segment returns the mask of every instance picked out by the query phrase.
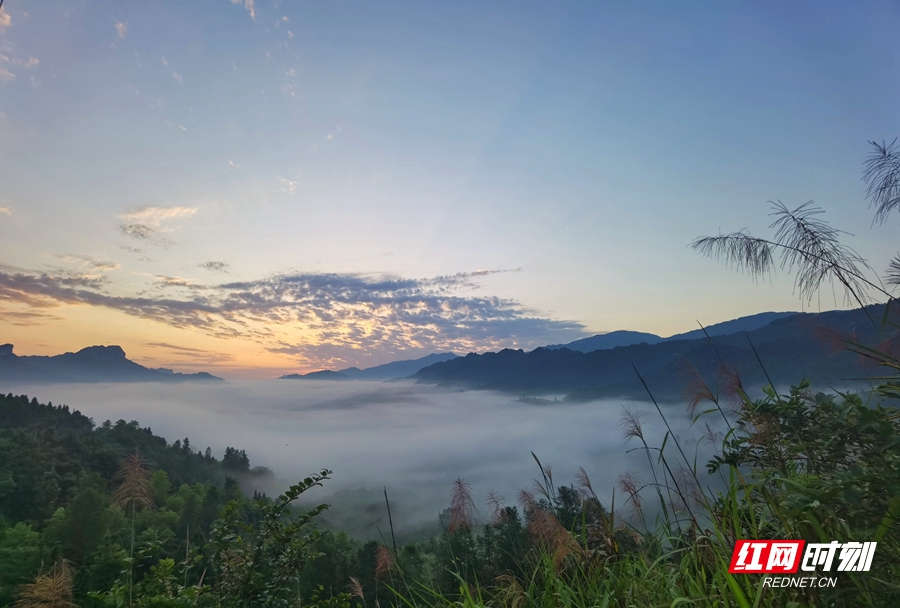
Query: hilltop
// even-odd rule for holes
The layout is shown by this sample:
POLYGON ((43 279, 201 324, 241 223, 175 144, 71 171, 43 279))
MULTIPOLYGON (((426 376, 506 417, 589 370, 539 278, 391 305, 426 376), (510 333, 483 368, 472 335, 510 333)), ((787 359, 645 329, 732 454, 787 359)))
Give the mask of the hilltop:
POLYGON ((180 373, 164 368, 153 369, 145 367, 128 359, 124 350, 119 346, 91 346, 78 351, 52 356, 19 356, 14 353, 12 344, 2 344, 0 348, 0 381, 13 381, 43 383, 47 382, 62 383, 119 382, 218 382, 223 380, 206 372, 190 373, 180 373))
POLYGON ((704 338, 708 335, 713 336, 727 335, 739 332, 756 330, 776 320, 798 314, 794 312, 765 312, 731 320, 690 331, 670 336, 666 338, 651 333, 623 330, 614 331, 577 340, 564 344, 549 345, 544 348, 555 350, 564 348, 585 353, 600 350, 643 343, 650 344, 655 344, 666 341, 704 338))

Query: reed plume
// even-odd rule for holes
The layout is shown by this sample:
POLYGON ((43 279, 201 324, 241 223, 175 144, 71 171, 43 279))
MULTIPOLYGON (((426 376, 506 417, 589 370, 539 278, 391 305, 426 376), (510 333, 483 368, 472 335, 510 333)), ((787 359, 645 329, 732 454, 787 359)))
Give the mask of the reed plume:
POLYGON ((518 608, 525 605, 528 599, 526 593, 518 579, 514 575, 508 574, 497 576, 496 581, 500 605, 510 608, 518 608))
POLYGON ((745 393, 740 375, 736 368, 726 365, 723 361, 717 365, 716 374, 720 388, 720 392, 729 411, 736 414, 742 406, 745 393))
POLYGON ((642 426, 646 415, 642 410, 632 410, 623 406, 623 411, 620 418, 620 427, 626 440, 633 437, 643 441, 644 439, 642 426))
POLYGON ((112 498, 112 504, 123 511, 129 507, 144 507, 153 508, 154 498, 153 488, 150 482, 150 471, 145 460, 136 451, 123 459, 117 472, 113 479, 119 484, 112 498))
POLYGON ((687 402, 686 408, 689 415, 693 417, 700 403, 708 401, 718 405, 718 400, 698 370, 689 362, 685 360, 682 367, 681 374, 685 381, 685 386, 682 395, 687 402))
POLYGON ((555 515, 540 506, 535 506, 528 515, 528 529, 534 539, 547 553, 553 556, 555 565, 558 569, 563 563, 566 557, 575 553, 581 554, 581 547, 569 531, 561 525, 555 515))
MULTIPOLYGON (((136 448, 134 453, 127 455, 122 461, 119 469, 113 479, 118 485, 112 499, 112 505, 122 510, 130 507, 131 512, 130 549, 130 557, 134 558, 135 536, 135 514, 138 506, 152 509, 154 502, 154 494, 152 485, 150 481, 150 471, 145 460, 139 455, 136 448)), ((133 573, 134 563, 133 558, 129 565, 129 605, 133 604, 133 573)))
POLYGON ((674 474, 675 478, 675 482, 680 494, 685 502, 689 498, 697 505, 702 507, 706 504, 706 500, 698 484, 695 476, 689 468, 679 463, 675 468, 674 474))
POLYGON ((707 422, 705 425, 705 431, 703 436, 706 441, 711 445, 715 446, 718 454, 718 449, 717 447, 721 434, 713 429, 707 422))
POLYGON ((642 503, 639 490, 640 484, 639 479, 631 470, 627 469, 617 477, 617 487, 628 495, 632 504, 637 511, 641 511, 642 503))
POLYGON ((552 498, 549 492, 545 486, 539 481, 535 479, 533 482, 533 487, 536 493, 544 497, 545 500, 552 503, 552 498))
POLYGON ((596 495, 593 489, 588 475, 583 467, 579 467, 579 471, 576 475, 577 486, 583 498, 596 498, 596 495))
POLYGON ((885 140, 880 144, 874 141, 869 142, 873 148, 866 160, 863 178, 867 185, 867 197, 870 201, 870 207, 874 205, 876 209, 875 217, 873 223, 884 223, 891 211, 900 208, 900 150, 896 137, 892 143, 888 145, 885 140))
POLYGON ((470 530, 474 527, 474 518, 477 511, 472 495, 471 486, 458 477, 453 484, 453 488, 451 494, 451 517, 447 532, 452 533, 457 530, 462 528, 466 528, 470 530))
POLYGON ((375 577, 380 580, 389 575, 394 571, 396 566, 393 556, 388 548, 383 545, 379 545, 376 554, 376 564, 375 577))
POLYGON ((504 507, 504 499, 492 489, 488 492, 486 502, 491 514, 491 524, 496 525, 502 523, 506 518, 506 513, 504 507))
POLYGON ((348 586, 351 596, 358 597, 362 602, 365 607, 365 598, 361 584, 357 578, 351 576, 349 577, 351 582, 348 586))
POLYGON ((15 608, 75 608, 73 601, 73 579, 67 560, 59 560, 47 574, 38 574, 33 583, 21 585, 17 591, 18 598, 15 604, 15 608))
POLYGON ((535 497, 532 493, 525 489, 521 489, 518 494, 518 502, 523 506, 523 512, 527 514, 531 510, 537 507, 537 501, 535 497))
MULTIPOLYGON (((776 232, 772 240, 753 237, 744 230, 729 234, 698 238, 691 243, 691 247, 707 257, 718 260, 756 278, 768 275, 776 269, 775 253, 780 254, 780 267, 790 273, 796 270, 795 289, 801 298, 810 302, 825 280, 843 286, 846 302, 854 301, 864 306, 868 300, 867 288, 891 296, 882 287, 868 280, 863 273, 870 268, 865 261, 856 251, 840 242, 841 236, 848 233, 833 228, 818 216, 824 212, 810 201, 791 211, 782 202, 773 202, 771 215, 776 218, 770 226, 776 232)), ((876 218, 884 217, 895 206, 879 203, 876 218)))

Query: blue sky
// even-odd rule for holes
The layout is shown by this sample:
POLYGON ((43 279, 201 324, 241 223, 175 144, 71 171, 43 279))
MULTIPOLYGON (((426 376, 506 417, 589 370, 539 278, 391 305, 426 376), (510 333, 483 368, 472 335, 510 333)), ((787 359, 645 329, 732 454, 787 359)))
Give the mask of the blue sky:
POLYGON ((826 209, 829 222, 856 235, 847 241, 880 270, 896 252, 896 219, 872 228, 860 176, 869 140, 900 136, 900 5, 895 2, 554 2, 289 2, 216 0, 135 2, 5 0, 0 26, 0 327, 21 354, 53 353, 97 343, 119 343, 138 361, 187 369, 202 367, 240 375, 370 364, 432 352, 538 346, 620 328, 670 334, 760 311, 840 306, 829 291, 811 305, 799 301, 786 274, 757 285, 686 248, 696 236, 745 228, 767 235, 769 199, 795 207, 811 199, 826 209))

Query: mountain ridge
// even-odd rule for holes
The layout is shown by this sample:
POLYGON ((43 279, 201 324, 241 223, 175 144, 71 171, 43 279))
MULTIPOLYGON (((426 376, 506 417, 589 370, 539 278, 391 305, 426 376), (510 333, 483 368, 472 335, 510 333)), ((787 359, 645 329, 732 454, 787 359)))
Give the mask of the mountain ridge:
POLYGON ((734 319, 710 325, 703 328, 664 337, 650 333, 627 330, 618 330, 583 338, 564 344, 556 344, 545 346, 546 349, 555 350, 565 348, 586 353, 596 350, 606 349, 643 343, 652 344, 674 340, 703 338, 707 335, 711 336, 726 335, 742 331, 749 331, 761 328, 776 320, 798 314, 797 312, 763 312, 734 319))
POLYGON ((409 377, 421 369, 430 365, 459 357, 453 353, 433 353, 417 359, 401 360, 362 369, 356 367, 352 367, 339 370, 321 370, 304 374, 291 374, 283 375, 278 379, 323 379, 344 380, 348 379, 355 380, 389 380, 409 377))
POLYGON ((777 319, 758 329, 710 337, 666 340, 655 344, 642 343, 588 352, 560 349, 539 348, 529 352, 507 349, 496 352, 468 355, 422 369, 413 376, 416 382, 460 389, 494 390, 528 396, 565 394, 568 401, 584 401, 607 397, 647 398, 647 390, 634 370, 639 372, 653 394, 665 398, 680 397, 688 364, 714 388, 720 361, 737 369, 746 387, 762 387, 772 381, 780 385, 795 383, 804 378, 811 378, 821 386, 834 382, 850 383, 866 373, 856 354, 829 347, 834 345, 833 334, 854 335, 863 343, 880 341, 867 317, 881 318, 884 306, 871 306, 868 310, 832 311, 821 313, 797 313, 777 319))
POLYGON ((14 344, 2 344, 0 348, 0 381, 12 381, 46 383, 145 382, 177 383, 182 382, 225 382, 222 378, 203 372, 189 374, 177 372, 164 368, 148 368, 128 359, 124 350, 118 345, 103 346, 99 345, 86 347, 76 352, 68 352, 52 356, 34 355, 21 356, 14 354, 14 344))

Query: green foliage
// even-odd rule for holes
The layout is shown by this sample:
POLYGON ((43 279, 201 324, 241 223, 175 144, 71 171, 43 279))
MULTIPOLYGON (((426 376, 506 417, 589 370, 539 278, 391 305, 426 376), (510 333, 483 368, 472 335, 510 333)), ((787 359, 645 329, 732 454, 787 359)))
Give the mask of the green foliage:
POLYGON ((149 462, 152 469, 165 472, 170 482, 177 485, 197 482, 220 485, 225 483, 226 471, 217 460, 191 451, 187 440, 169 446, 164 438, 153 435, 150 429, 140 427, 137 422, 106 422, 96 429, 90 419, 64 405, 41 404, 34 398, 0 394, 0 516, 12 521, 23 521, 38 525, 70 501, 78 490, 82 476, 94 473, 107 482, 114 476, 124 455, 137 451, 149 462))
POLYGON ((238 450, 232 447, 226 447, 226 449, 222 461, 222 466, 227 469, 237 472, 246 472, 250 470, 249 458, 244 450, 238 450))
POLYGON ((27 524, 20 522, 10 527, 6 527, 0 524, 0 605, 6 605, 12 602, 15 588, 29 581, 40 564, 39 534, 27 524))
POLYGON ((274 607, 291 605, 296 600, 295 585, 304 566, 319 556, 312 545, 324 532, 304 529, 316 515, 328 507, 323 504, 301 515, 291 515, 290 506, 302 493, 328 479, 330 471, 324 470, 291 487, 273 502, 257 501, 261 520, 256 524, 247 523, 239 518, 239 506, 237 502, 230 502, 223 511, 221 519, 214 524, 211 536, 212 564, 218 579, 211 592, 220 606, 274 607))

